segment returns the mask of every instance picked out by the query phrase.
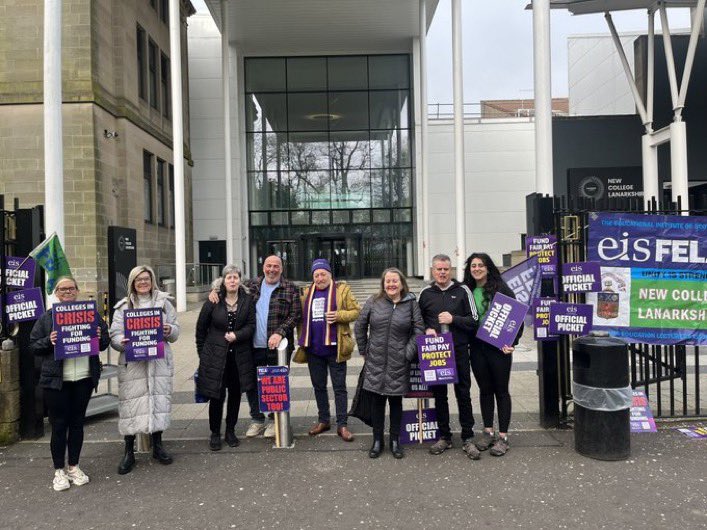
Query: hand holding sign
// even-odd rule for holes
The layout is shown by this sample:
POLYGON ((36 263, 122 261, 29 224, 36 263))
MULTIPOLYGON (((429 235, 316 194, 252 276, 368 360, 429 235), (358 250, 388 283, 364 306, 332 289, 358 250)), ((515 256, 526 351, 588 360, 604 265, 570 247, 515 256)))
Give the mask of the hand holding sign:
POLYGON ((512 347, 520 330, 524 319, 529 309, 529 306, 501 293, 496 293, 482 322, 477 333, 477 338, 509 354, 515 351, 512 347))

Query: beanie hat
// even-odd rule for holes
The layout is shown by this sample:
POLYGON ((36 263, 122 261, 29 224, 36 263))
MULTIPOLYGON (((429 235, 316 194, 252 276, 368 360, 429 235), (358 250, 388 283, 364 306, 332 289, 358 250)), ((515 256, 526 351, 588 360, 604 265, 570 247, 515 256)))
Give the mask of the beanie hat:
POLYGON ((330 273, 332 272, 330 264, 328 260, 324 258, 318 258, 313 261, 311 269, 312 274, 319 269, 324 269, 330 273))

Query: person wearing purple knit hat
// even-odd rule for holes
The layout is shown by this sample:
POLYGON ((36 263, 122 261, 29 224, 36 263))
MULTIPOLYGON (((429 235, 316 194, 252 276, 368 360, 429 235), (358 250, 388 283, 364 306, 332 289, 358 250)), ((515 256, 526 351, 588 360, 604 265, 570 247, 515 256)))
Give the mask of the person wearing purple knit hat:
POLYGON ((331 429, 331 421, 327 383, 327 372, 331 378, 335 399, 337 434, 345 441, 350 442, 355 438, 347 426, 348 399, 346 385, 346 362, 351 357, 354 347, 354 342, 349 324, 359 317, 360 307, 349 286, 344 282, 334 282, 329 261, 323 258, 313 260, 311 271, 313 282, 305 291, 301 299, 303 316, 299 336, 299 347, 294 357, 293 361, 308 364, 318 410, 318 421, 309 431, 309 436, 315 436, 331 429))

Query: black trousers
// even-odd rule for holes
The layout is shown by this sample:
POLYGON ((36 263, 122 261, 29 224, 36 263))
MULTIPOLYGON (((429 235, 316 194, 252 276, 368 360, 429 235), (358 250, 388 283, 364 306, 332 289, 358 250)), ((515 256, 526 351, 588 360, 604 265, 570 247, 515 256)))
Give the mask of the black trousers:
POLYGON ((221 393, 219 398, 211 398, 209 402, 209 423, 211 432, 216 434, 220 433, 223 411, 223 406, 227 396, 226 430, 229 431, 234 429, 238 419, 241 397, 241 388, 239 376, 235 358, 235 352, 229 351, 227 355, 226 365, 224 370, 221 389, 221 393))
POLYGON ((90 377, 73 382, 64 382, 60 390, 44 388, 45 401, 48 408, 49 420, 52 426, 52 430, 50 446, 53 462, 55 469, 63 469, 65 465, 65 455, 68 447, 68 465, 73 466, 78 465, 84 437, 84 432, 83 428, 87 406, 95 385, 90 377))
MULTIPOLYGON (((471 374, 469 366, 469 358, 468 347, 460 348, 455 347, 456 366, 458 375, 458 383, 454 385, 454 391, 457 402, 461 427, 461 439, 465 440, 472 437, 474 422, 470 391, 471 387, 471 374)), ((452 440, 448 399, 448 385, 435 385, 430 387, 435 399, 435 406, 440 437, 446 440, 452 440)))
POLYGON ((512 355, 508 355, 496 348, 476 340, 472 347, 471 366, 480 391, 480 401, 482 416, 485 428, 493 428, 494 422, 494 398, 498 411, 499 432, 507 433, 511 416, 511 397, 509 393, 509 384, 512 362, 512 355))
POLYGON ((398 437, 400 433, 401 422, 402 418, 402 396, 391 396, 372 393, 374 397, 372 416, 372 425, 374 437, 379 439, 383 438, 385 419, 385 412, 386 400, 389 404, 390 414, 390 420, 389 433, 391 437, 398 437))

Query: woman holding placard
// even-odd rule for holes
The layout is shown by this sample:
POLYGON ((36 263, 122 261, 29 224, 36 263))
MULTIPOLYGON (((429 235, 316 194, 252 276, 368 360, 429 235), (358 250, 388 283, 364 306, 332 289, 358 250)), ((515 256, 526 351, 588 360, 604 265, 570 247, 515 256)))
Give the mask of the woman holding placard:
POLYGON ((402 415, 402 399, 409 389, 409 372, 410 362, 417 358, 416 336, 424 334, 424 325, 419 307, 414 295, 410 293, 405 277, 397 268, 387 268, 381 278, 381 287, 379 293, 367 300, 355 325, 355 333, 359 351, 365 358, 363 388, 374 395, 373 416, 373 443, 369 451, 369 458, 377 458, 383 450, 383 435, 386 400, 390 408, 390 450, 395 458, 403 458, 404 454, 399 442, 399 438, 402 415))
MULTIPOLYGON (((50 448, 55 470, 53 485, 55 491, 67 490, 71 484, 78 486, 88 483, 90 479, 78 466, 83 440, 83 428, 86 410, 92 393, 98 386, 101 370, 100 360, 97 355, 55 360, 53 351, 57 341, 57 332, 52 330, 52 310, 50 309, 37 320, 30 334, 30 350, 36 355, 43 357, 39 382, 44 391, 44 400, 47 406, 52 430, 50 448), (68 467, 65 468, 65 459, 68 447, 68 467)), ((54 293, 60 303, 76 301, 79 291, 77 283, 73 278, 65 276, 58 279, 55 285, 54 293)), ((98 320, 99 350, 105 350, 110 343, 107 325, 99 315, 98 320)))
POLYGON ((242 393, 255 388, 256 381, 255 368, 252 351, 252 339, 256 324, 254 299, 241 284, 241 273, 237 266, 229 265, 223 268, 218 304, 207 300, 203 306, 196 324, 196 343, 199 360, 197 392, 209 399, 210 449, 216 451, 222 449, 221 426, 224 402, 228 393, 226 418, 225 441, 230 447, 236 447, 241 443, 235 434, 242 393))
POLYGON ((171 406, 174 366, 169 343, 175 342, 180 334, 175 308, 169 300, 168 294, 158 289, 153 270, 147 266, 137 266, 130 271, 127 284, 128 296, 116 304, 110 331, 112 347, 121 352, 118 371, 119 385, 119 418, 118 427, 125 440, 125 452, 118 469, 119 474, 129 473, 135 465, 134 448, 136 434, 146 433, 152 435, 153 458, 166 465, 173 462, 172 456, 164 450, 161 433, 171 424, 171 406), (159 358, 126 362, 126 346, 130 340, 126 338, 124 313, 130 309, 160 308, 162 318, 163 356, 159 358))
MULTIPOLYGON (((480 405, 485 429, 474 445, 481 451, 489 449, 492 456, 502 456, 509 450, 508 431, 511 414, 511 397, 509 393, 509 384, 514 347, 518 342, 522 333, 522 327, 512 345, 505 345, 499 349, 475 337, 470 344, 470 360, 473 373, 480 390, 480 405), (494 399, 498 410, 499 433, 497 437, 494 432, 494 399)), ((514 294, 502 278, 500 272, 488 254, 482 253, 472 253, 465 262, 464 282, 473 293, 473 299, 481 321, 485 315, 495 295, 499 292, 515 299, 514 294)))

